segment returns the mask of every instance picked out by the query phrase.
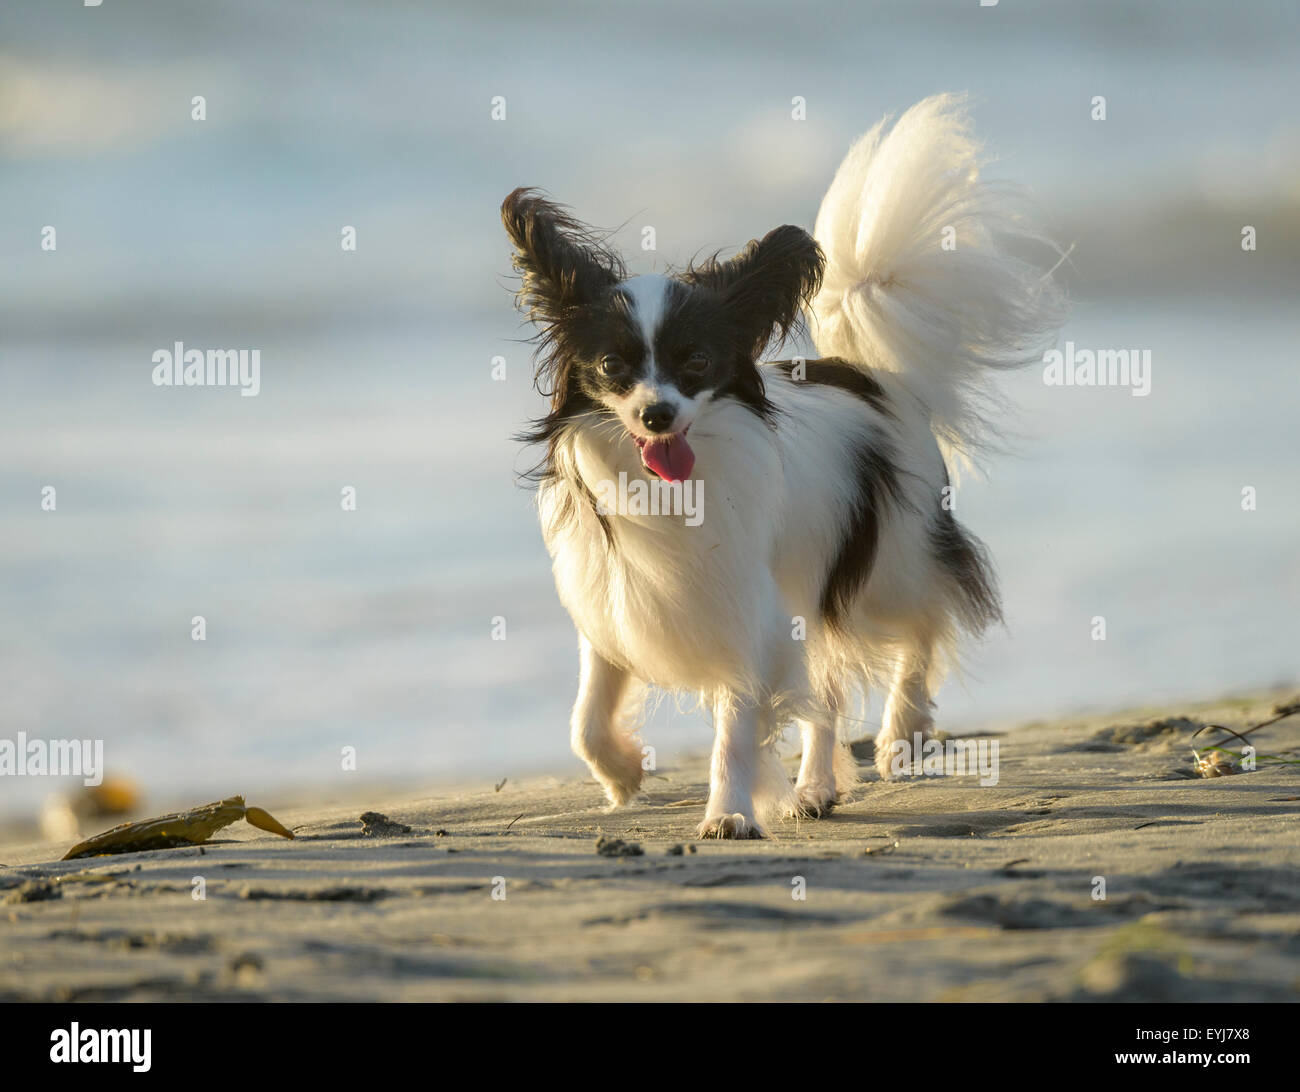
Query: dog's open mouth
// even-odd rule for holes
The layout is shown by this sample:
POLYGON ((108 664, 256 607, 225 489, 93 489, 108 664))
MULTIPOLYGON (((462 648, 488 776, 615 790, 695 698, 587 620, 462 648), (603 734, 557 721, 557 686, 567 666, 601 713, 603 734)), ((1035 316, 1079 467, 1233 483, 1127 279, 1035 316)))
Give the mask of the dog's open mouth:
POLYGON ((650 440, 633 435, 633 439, 639 449, 643 463, 649 470, 660 478, 670 482, 683 481, 689 477, 695 461, 695 454, 686 439, 688 427, 680 432, 661 438, 650 440))

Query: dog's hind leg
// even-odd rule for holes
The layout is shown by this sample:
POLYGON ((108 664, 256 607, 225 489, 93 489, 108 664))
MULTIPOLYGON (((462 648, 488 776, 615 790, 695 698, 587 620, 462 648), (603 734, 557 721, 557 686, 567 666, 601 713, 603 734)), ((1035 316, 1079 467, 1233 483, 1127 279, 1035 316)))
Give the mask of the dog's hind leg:
POLYGON ((932 705, 928 683, 931 664, 931 647, 928 641, 911 644, 899 658, 884 713, 882 727, 875 740, 875 765, 881 778, 910 773, 914 763, 919 763, 922 756, 914 746, 918 735, 923 742, 931 737, 933 724, 932 705))
POLYGON ((798 802, 798 814, 805 818, 820 818, 825 816, 859 784, 856 762, 846 742, 840 738, 839 721, 844 702, 842 691, 838 686, 833 686, 822 695, 821 706, 808 715, 798 718, 802 744, 801 763, 795 786, 798 802))
POLYGON ((797 718, 801 736, 802 752, 800 766, 795 785, 798 804, 797 814, 805 818, 820 818, 828 815, 838 801, 839 793, 836 778, 837 751, 839 744, 837 738, 837 720, 843 699, 838 687, 825 687, 819 702, 805 715, 797 718))
POLYGON ((798 815, 807 818, 820 818, 830 813, 838 799, 835 779, 836 715, 833 709, 820 709, 798 719, 802 745, 801 762, 795 785, 798 802, 798 815))
POLYGON ((639 742, 629 729, 625 712, 637 684, 628 672, 602 657, 586 639, 580 639, 581 670, 578 696, 571 716, 571 746, 576 755, 585 761, 613 805, 623 805, 639 791, 643 776, 642 755, 639 742))

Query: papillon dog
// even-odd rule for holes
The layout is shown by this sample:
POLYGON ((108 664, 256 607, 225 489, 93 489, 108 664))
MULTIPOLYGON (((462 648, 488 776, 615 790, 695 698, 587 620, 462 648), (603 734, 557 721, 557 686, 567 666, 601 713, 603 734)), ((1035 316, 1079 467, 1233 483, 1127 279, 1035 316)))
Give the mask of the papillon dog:
POLYGON ((796 226, 777 227, 726 261, 715 257, 677 272, 631 276, 603 238, 533 189, 517 189, 501 206, 521 283, 516 302, 536 327, 538 385, 550 398, 550 410, 524 438, 544 445, 537 504, 559 594, 579 633, 580 677, 570 739, 613 805, 625 804, 641 789, 644 761, 636 722, 646 685, 695 695, 712 711, 715 733, 702 837, 762 838, 776 815, 824 816, 858 781, 845 730, 851 701, 876 686, 888 691, 874 755, 882 777, 896 771, 890 759, 932 732, 932 696, 963 633, 977 635, 1002 615, 986 549, 954 518, 951 471, 992 440, 990 375, 1037 358, 1064 318, 1065 298, 1042 261, 1046 240, 1031 227, 1015 190, 986 183, 962 96, 935 96, 912 107, 890 129, 882 122, 854 143, 830 184, 811 235, 796 226), (803 755, 793 787, 773 747, 791 720, 799 725, 803 755), (819 356, 764 363, 764 352, 806 326, 819 356), (697 487, 693 521, 672 508, 684 485, 697 487), (656 490, 665 504, 630 503, 656 490))

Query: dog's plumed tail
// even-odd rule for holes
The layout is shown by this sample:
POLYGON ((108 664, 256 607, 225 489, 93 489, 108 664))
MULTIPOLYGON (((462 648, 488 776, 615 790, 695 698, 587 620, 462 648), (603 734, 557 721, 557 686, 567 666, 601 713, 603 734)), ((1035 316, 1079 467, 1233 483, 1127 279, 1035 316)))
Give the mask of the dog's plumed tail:
POLYGON ((813 334, 820 354, 899 374, 906 387, 926 406, 944 453, 962 463, 996 438, 989 419, 998 402, 987 381, 993 372, 1031 362, 1054 336, 1066 314, 1065 296, 1044 266, 1056 249, 1028 220, 1025 199, 1013 188, 980 179, 984 158, 971 134, 964 95, 931 96, 906 111, 889 131, 883 121, 855 143, 840 166, 818 212, 814 236, 827 257, 822 287, 812 302, 813 334))

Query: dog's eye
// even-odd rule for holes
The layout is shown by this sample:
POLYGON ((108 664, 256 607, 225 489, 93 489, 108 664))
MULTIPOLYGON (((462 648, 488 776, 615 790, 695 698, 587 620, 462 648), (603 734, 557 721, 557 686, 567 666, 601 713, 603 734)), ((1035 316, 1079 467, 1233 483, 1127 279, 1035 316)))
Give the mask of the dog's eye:
POLYGON ((614 354, 608 354, 599 361, 597 369, 601 376, 609 378, 616 378, 627 373, 629 367, 622 358, 614 354))
POLYGON ((701 374, 709 369, 710 359, 705 350, 697 349, 691 351, 683 365, 685 371, 694 374, 701 374))

